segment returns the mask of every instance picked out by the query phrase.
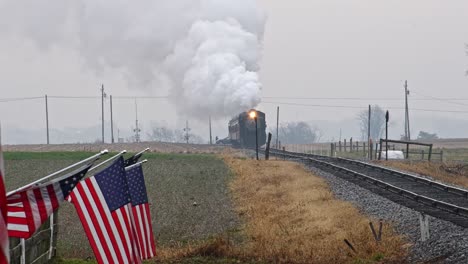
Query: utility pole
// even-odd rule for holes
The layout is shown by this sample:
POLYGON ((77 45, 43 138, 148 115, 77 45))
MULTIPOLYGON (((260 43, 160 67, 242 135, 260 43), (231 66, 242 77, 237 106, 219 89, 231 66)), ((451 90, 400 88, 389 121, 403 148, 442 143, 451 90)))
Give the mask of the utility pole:
POLYGON ((211 116, 209 116, 209 133, 210 145, 214 144, 212 142, 212 131, 211 120, 211 116))
POLYGON ((189 136, 190 138, 189 131, 191 130, 188 125, 188 119, 186 122, 186 126, 183 130, 185 131, 185 135, 184 138, 185 138, 187 145, 189 142, 189 136))
POLYGON ((112 95, 110 95, 110 110, 111 126, 111 143, 114 143, 114 139, 113 122, 113 112, 112 95))
POLYGON ((368 137, 369 159, 373 158, 370 156, 372 155, 370 151, 371 147, 371 105, 369 105, 368 114, 368 137))
POLYGON ((411 141, 410 130, 409 111, 408 102, 408 97, 409 93, 407 81, 405 81, 405 140, 409 141, 410 139, 411 141))
POLYGON ((389 113, 388 109, 385 116, 386 122, 386 160, 388 160, 388 127, 389 117, 389 113))
POLYGON ((259 160, 258 149, 258 124, 257 119, 258 121, 258 115, 254 115, 256 116, 254 117, 256 129, 255 130, 256 134, 255 132, 256 138, 256 160, 259 160))
POLYGON ((277 108, 277 120, 276 135, 276 149, 279 149, 279 105, 277 108))
POLYGON ((135 115, 136 113, 135 128, 134 130, 135 134, 135 140, 137 143, 140 142, 140 135, 141 129, 139 128, 138 117, 137 102, 135 98, 135 115))
POLYGON ((102 143, 105 143, 104 132, 104 99, 106 95, 104 91, 104 86, 102 83, 101 92, 101 97, 102 119, 102 143))
POLYGON ((48 97, 49 96, 45 95, 45 102, 46 118, 46 128, 47 140, 47 144, 49 144, 50 143, 49 138, 49 126, 48 109, 48 97))

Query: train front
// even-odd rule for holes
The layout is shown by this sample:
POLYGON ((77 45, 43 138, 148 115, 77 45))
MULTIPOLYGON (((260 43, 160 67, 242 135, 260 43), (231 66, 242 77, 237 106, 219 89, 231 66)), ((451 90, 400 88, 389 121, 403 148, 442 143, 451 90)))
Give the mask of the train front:
POLYGON ((266 126, 265 113, 254 109, 251 110, 244 113, 239 116, 240 120, 239 119, 241 125, 240 132, 241 145, 245 147, 255 148, 256 144, 256 133, 258 133, 258 143, 259 147, 263 146, 266 141, 266 126), (255 125, 257 122, 257 130, 255 125))

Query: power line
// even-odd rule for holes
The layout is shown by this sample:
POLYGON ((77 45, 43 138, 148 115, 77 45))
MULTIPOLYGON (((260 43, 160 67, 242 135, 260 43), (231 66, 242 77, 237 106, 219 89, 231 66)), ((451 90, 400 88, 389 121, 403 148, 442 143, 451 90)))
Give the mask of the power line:
POLYGON ((41 96, 39 97, 25 97, 9 98, 4 98, 0 99, 0 102, 5 102, 22 101, 29 100, 42 99, 45 97, 41 96))
MULTIPOLYGON (((139 99, 167 99, 170 97, 168 96, 113 96, 114 99, 132 99, 130 100, 139 99)), ((102 97, 100 96, 68 96, 52 95, 47 96, 50 98, 59 99, 99 99, 102 97)), ((14 98, 10 98, 0 99, 0 103, 1 102, 5 100, 17 100, 36 99, 43 98, 42 96, 40 97, 34 97, 14 98)))
POLYGON ((412 89, 414 93, 418 94, 424 97, 429 98, 433 100, 441 101, 444 102, 457 105, 468 106, 468 104, 458 103, 460 102, 454 102, 455 100, 443 98, 439 98, 428 95, 422 94, 417 89, 415 93, 414 90, 416 89, 412 89))
MULTIPOLYGON (((334 108, 356 109, 367 109, 367 107, 359 106, 336 105, 311 104, 292 103, 284 102, 271 102, 263 101, 262 103, 270 104, 285 105, 299 106, 312 107, 334 108)), ((409 108, 409 110, 427 112, 432 112, 453 113, 468 113, 468 111, 452 110, 431 109, 417 108, 409 108)), ((392 110, 405 110, 405 108, 403 107, 383 107, 381 108, 392 110)))
POLYGON ((260 103, 273 104, 287 105, 300 106, 315 107, 334 108, 340 108, 359 109, 364 109, 367 107, 355 106, 336 105, 332 105, 314 104, 306 104, 300 103, 282 102, 275 102, 263 101, 260 103))
POLYGON ((171 97, 167 96, 113 96, 114 98, 121 99, 167 99, 171 97))
POLYGON ((65 96, 49 95, 49 98, 60 99, 99 99, 102 97, 100 96, 65 96))
MULTIPOLYGON (((299 97, 277 96, 263 96, 262 99, 273 99, 296 100, 338 100, 361 101, 402 101, 402 98, 377 98, 355 97, 299 97)), ((439 98, 423 94, 419 92, 413 92, 424 97, 425 98, 412 98, 412 100, 417 101, 440 101, 466 106, 468 106, 468 104, 459 103, 455 101, 468 101, 468 98, 439 98)), ((129 96, 113 96, 114 99, 132 99, 130 100, 139 99, 169 99, 170 96, 129 96)), ((48 98, 59 99, 99 99, 101 96, 75 96, 53 95, 49 95, 48 98)), ((6 102, 27 100, 42 99, 44 96, 37 96, 35 97, 28 97, 6 98, 0 98, 0 102, 6 102)))
MULTIPOLYGON (((401 101, 404 99, 400 98, 376 98, 354 97, 297 97, 277 96, 262 96, 262 99, 274 99, 297 100, 342 100, 369 101, 401 101)), ((427 98, 412 98, 412 100, 421 101, 426 101, 443 100, 448 101, 446 100, 453 101, 468 101, 468 98, 437 98, 428 96, 424 96, 427 98)))

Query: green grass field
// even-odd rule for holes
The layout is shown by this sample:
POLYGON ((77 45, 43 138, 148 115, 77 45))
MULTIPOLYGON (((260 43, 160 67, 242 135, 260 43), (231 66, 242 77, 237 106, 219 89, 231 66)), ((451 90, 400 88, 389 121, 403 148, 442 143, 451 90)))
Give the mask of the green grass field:
MULTIPOLYGON (((144 164, 145 179, 151 206, 152 219, 157 247, 168 247, 206 239, 227 232, 236 232, 239 222, 231 204, 227 184, 231 176, 230 172, 222 160, 214 155, 204 154, 166 154, 148 153, 143 156, 149 161, 144 164)), ((9 191, 94 154, 83 152, 58 152, 46 153, 4 152, 6 172, 6 184, 9 191)), ((59 211, 59 233, 57 249, 58 256, 63 259, 75 258, 83 260, 93 258, 93 254, 75 211, 71 204, 64 202, 59 211)), ((76 260, 58 260, 57 263, 89 263, 76 260)), ((215 262, 199 262, 195 259, 192 263, 217 263, 215 262)))

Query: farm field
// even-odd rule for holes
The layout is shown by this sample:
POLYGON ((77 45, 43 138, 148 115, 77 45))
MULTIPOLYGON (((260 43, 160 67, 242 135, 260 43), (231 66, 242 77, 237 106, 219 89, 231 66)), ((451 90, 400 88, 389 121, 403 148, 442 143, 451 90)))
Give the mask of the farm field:
MULTIPOLYGON (((164 253, 164 248, 177 248, 188 244, 192 241, 200 241, 224 232, 235 232, 239 222, 237 217, 232 208, 227 188, 227 182, 231 176, 229 170, 222 160, 213 155, 201 154, 197 155, 187 154, 164 154, 148 153, 143 157, 150 160, 143 165, 150 202, 152 201, 151 207, 154 231, 158 249, 160 254, 164 253), (197 206, 192 205, 196 202, 197 206)), ((5 152, 6 182, 8 190, 19 187, 45 175, 94 154, 83 152, 62 152, 42 153, 20 152, 5 152)), ((71 204, 63 203, 59 211, 59 233, 57 249, 58 256, 65 258, 75 258, 84 259, 93 258, 93 253, 84 234, 83 229, 71 204)))
POLYGON ((107 144, 97 143, 67 144, 52 144, 48 145, 46 144, 24 145, 6 145, 2 146, 4 151, 15 152, 73 152, 77 151, 86 152, 97 152, 106 149, 117 152, 125 149, 130 152, 138 152, 148 147, 154 152, 163 153, 220 153, 224 151, 225 147, 221 145, 195 144, 176 143, 158 142, 142 142, 138 143, 121 143, 107 144))
MULTIPOLYGON (((281 161, 259 161, 251 160, 242 155, 225 154, 221 156, 210 154, 175 154, 147 153, 144 157, 149 160, 144 166, 144 171, 151 204, 154 231, 157 244, 158 257, 148 263, 339 263, 400 263, 406 259, 406 244, 403 238, 395 234, 391 225, 384 224, 385 239, 379 244, 375 242, 368 225, 369 219, 348 203, 335 199, 324 180, 315 176, 296 163, 281 161), (358 250, 358 254, 353 253, 343 241, 346 237, 358 250)), ((24 152, 5 152, 5 160, 8 191, 93 154, 88 152, 54 152, 46 153, 24 152)), ((56 263, 70 264, 93 263, 93 255, 73 207, 65 202, 59 211, 59 231, 56 263)))

